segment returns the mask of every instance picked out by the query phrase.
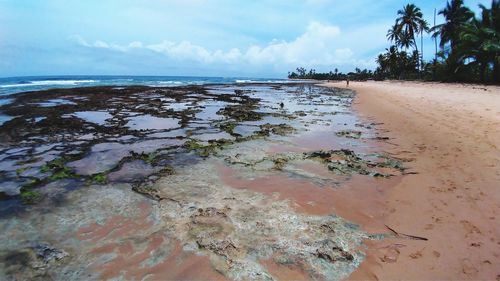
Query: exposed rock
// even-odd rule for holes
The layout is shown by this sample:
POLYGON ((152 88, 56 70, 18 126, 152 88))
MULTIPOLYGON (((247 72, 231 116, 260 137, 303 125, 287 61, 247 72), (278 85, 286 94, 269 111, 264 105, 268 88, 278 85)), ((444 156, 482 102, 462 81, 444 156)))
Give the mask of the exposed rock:
POLYGON ((336 133, 337 136, 342 137, 350 138, 355 139, 360 139, 362 135, 362 133, 360 131, 344 130, 336 133))
POLYGON ((334 263, 338 261, 352 261, 354 258, 354 256, 340 247, 334 242, 330 240, 324 240, 316 243, 317 245, 316 255, 320 258, 334 263))
POLYGON ((351 150, 341 149, 342 150, 321 151, 317 151, 309 153, 305 153, 305 157, 311 159, 318 158, 327 164, 329 170, 341 176, 350 176, 354 174, 368 175, 375 177, 389 177, 395 175, 393 174, 382 171, 378 171, 377 168, 389 168, 397 172, 402 174, 405 169, 401 161, 389 157, 385 155, 368 155, 370 159, 363 159, 351 150))
POLYGON ((294 132, 296 130, 291 126, 286 124, 282 124, 274 125, 268 123, 260 126, 261 131, 261 134, 266 135, 270 135, 270 133, 283 136, 294 132))
POLYGON ((32 247, 36 254, 38 259, 41 259, 45 265, 47 265, 52 262, 61 260, 62 259, 68 256, 69 254, 63 250, 57 249, 51 246, 50 244, 46 243, 40 243, 36 244, 32 247))

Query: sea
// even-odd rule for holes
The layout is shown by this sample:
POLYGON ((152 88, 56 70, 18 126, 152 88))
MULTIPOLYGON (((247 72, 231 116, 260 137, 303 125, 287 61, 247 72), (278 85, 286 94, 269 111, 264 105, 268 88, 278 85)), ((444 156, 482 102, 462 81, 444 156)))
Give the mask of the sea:
POLYGON ((18 77, 0 78, 0 96, 4 96, 27 91, 36 91, 57 88, 90 87, 93 86, 119 86, 142 85, 160 87, 166 87, 186 85, 217 84, 246 83, 286 83, 290 80, 284 79, 254 78, 236 77, 202 77, 180 76, 93 76, 32 76, 18 77))

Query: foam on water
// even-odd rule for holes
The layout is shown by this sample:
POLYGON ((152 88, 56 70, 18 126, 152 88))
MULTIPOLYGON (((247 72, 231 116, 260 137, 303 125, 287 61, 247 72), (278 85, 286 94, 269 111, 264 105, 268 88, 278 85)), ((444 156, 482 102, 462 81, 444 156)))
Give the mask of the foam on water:
POLYGON ((75 85, 86 83, 93 83, 100 82, 97 80, 43 80, 39 81, 28 81, 27 83, 9 84, 4 85, 0 85, 0 88, 9 88, 18 87, 37 86, 49 86, 66 85, 77 86, 75 85))

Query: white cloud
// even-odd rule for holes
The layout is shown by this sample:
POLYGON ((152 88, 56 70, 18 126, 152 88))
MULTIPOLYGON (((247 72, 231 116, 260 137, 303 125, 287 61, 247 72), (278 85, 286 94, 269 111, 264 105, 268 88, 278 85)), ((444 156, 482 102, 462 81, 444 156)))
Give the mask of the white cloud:
POLYGON ((163 55, 173 60, 186 61, 194 61, 206 64, 249 64, 253 65, 298 66, 313 67, 360 63, 362 66, 367 64, 363 61, 354 59, 355 54, 351 49, 340 45, 344 41, 340 27, 322 24, 318 22, 311 22, 304 33, 290 41, 274 40, 263 46, 252 45, 243 50, 236 48, 226 50, 210 50, 202 46, 194 44, 189 41, 173 42, 166 40, 156 44, 144 44, 143 42, 135 41, 125 45, 112 44, 100 40, 90 43, 78 35, 70 37, 72 40, 83 47, 110 50, 127 53, 136 50, 149 51, 163 55))

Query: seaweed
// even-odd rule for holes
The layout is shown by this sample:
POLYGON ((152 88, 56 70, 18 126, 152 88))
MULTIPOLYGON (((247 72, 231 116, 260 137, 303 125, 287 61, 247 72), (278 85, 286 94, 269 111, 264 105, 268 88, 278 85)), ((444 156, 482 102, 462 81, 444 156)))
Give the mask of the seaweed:
POLYGON ((295 132, 295 129, 291 126, 287 124, 281 124, 275 125, 267 123, 263 125, 260 125, 260 134, 267 136, 269 136, 271 132, 272 133, 277 135, 284 136, 291 133, 295 132))
POLYGON ((222 149, 223 146, 232 143, 232 141, 226 140, 221 140, 209 141, 208 145, 204 145, 193 139, 190 139, 184 143, 184 148, 188 151, 196 151, 197 154, 201 157, 205 158, 211 155, 211 154, 215 154, 218 150, 222 149))
POLYGON ((103 173, 97 173, 99 174, 95 174, 91 177, 91 181, 94 183, 99 184, 106 184, 107 182, 107 175, 103 173))
POLYGON ((155 166, 158 163, 159 159, 158 155, 154 152, 150 153, 143 153, 145 152, 137 153, 133 151, 131 152, 130 152, 132 160, 133 159, 141 160, 148 164, 155 166))
POLYGON ((348 130, 344 130, 336 133, 336 135, 340 137, 344 137, 354 139, 360 139, 362 135, 363 134, 359 131, 348 130))
POLYGON ((29 190, 22 188, 21 191, 20 195, 19 195, 22 202, 25 204, 29 205, 38 203, 42 198, 42 197, 41 193, 37 191, 29 190))

